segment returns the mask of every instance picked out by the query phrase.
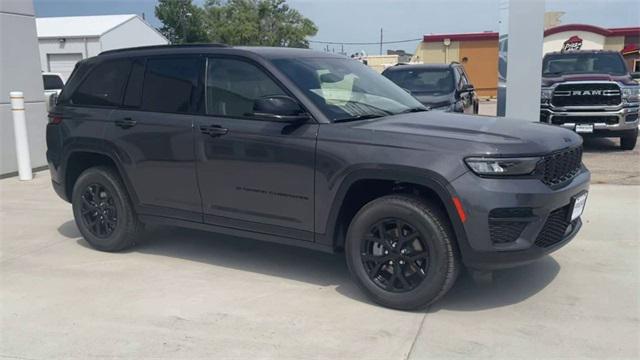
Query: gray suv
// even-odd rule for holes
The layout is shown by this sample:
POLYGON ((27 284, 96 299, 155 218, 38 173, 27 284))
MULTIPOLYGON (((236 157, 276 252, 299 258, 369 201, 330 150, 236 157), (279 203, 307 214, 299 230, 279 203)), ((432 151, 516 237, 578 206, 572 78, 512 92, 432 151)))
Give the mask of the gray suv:
POLYGON ((47 131, 47 155, 55 191, 72 205, 77 226, 87 242, 100 251, 117 251, 133 246, 146 224, 167 224, 305 247, 328 252, 344 252, 355 282, 375 301, 391 308, 412 309, 432 304, 450 289, 462 267, 488 270, 526 264, 566 244, 578 233, 591 175, 582 163, 581 137, 571 131, 546 124, 429 111, 410 94, 359 62, 335 55, 301 49, 228 47, 219 45, 149 47, 110 51, 79 62, 51 113, 47 131))

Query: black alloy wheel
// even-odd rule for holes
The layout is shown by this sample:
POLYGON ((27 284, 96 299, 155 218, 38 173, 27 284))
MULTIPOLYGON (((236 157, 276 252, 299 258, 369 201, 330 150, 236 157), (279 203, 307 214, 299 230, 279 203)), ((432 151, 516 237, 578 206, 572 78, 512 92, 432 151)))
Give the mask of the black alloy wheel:
POLYGON ((454 233, 444 209, 437 203, 430 199, 411 194, 391 194, 373 200, 363 206, 356 214, 350 222, 345 241, 345 253, 348 267, 356 284, 375 302, 391 308, 407 310, 422 308, 438 300, 452 287, 459 272, 460 264, 454 233))
POLYGON ((80 174, 73 187, 71 198, 73 211, 76 224, 81 234, 92 247, 102 251, 119 251, 130 247, 135 244, 142 232, 143 226, 137 217, 126 189, 117 171, 113 168, 102 166, 98 166, 87 169, 80 174))
POLYGON ((108 238, 113 233, 117 226, 118 221, 117 210, 114 199, 105 186, 95 183, 88 186, 82 194, 82 203, 81 208, 82 220, 87 229, 95 236, 101 238, 108 238))
POLYGON ((428 249, 423 236, 416 228, 401 219, 389 218, 380 221, 373 225, 365 238, 362 242, 361 257, 369 278, 382 289, 392 292, 405 292, 415 289, 425 279, 429 265, 428 249))

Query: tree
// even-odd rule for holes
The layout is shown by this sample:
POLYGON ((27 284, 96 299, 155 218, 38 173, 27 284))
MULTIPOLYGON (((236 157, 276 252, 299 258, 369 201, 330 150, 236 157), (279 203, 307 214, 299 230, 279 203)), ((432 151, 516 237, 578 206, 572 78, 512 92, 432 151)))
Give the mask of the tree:
POLYGON ((298 11, 289 7, 284 0, 208 0, 204 7, 207 30, 210 41, 223 43, 231 45, 251 45, 297 47, 309 47, 307 37, 315 35, 317 31, 316 25, 310 20, 301 15, 298 11))
POLYGON ((207 42, 208 38, 204 22, 204 9, 194 5, 191 0, 159 0, 158 4, 155 8, 155 15, 163 24, 159 31, 173 44, 203 42, 207 42))

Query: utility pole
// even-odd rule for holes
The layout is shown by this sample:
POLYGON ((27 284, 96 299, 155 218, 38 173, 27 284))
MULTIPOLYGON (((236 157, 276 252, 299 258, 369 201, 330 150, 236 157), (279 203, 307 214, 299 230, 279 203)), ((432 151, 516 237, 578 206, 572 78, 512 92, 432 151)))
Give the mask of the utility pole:
POLYGON ((380 55, 382 55, 383 47, 383 28, 381 28, 380 31, 380 55))

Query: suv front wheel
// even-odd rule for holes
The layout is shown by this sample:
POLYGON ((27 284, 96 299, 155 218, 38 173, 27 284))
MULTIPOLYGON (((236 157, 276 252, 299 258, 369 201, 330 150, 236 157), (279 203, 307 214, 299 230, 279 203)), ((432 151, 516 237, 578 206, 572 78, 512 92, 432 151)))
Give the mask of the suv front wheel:
POLYGON ((88 243, 93 247, 99 250, 112 252, 126 249, 134 244, 142 229, 142 225, 138 220, 134 212, 126 190, 118 174, 112 169, 108 167, 94 167, 86 170, 80 175, 74 186, 72 196, 72 204, 75 221, 80 232, 88 243))
POLYGON ((425 307, 442 297, 454 284, 460 267, 452 233, 446 217, 438 207, 411 195, 389 195, 372 201, 364 206, 355 216, 348 230, 345 250, 349 269, 356 282, 375 302, 388 307, 405 310, 425 307))

